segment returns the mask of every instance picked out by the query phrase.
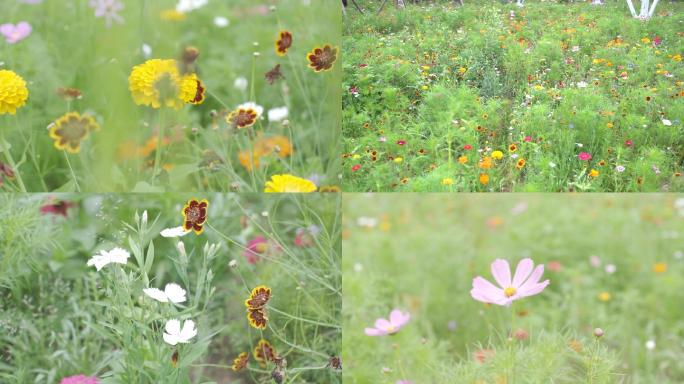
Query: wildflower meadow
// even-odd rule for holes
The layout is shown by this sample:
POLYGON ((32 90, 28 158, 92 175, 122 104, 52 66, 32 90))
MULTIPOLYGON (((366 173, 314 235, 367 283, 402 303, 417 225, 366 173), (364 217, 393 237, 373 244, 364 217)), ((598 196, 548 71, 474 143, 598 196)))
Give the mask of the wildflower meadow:
POLYGON ((345 382, 390 384, 447 383, 574 383, 680 383, 684 381, 684 329, 682 300, 684 263, 682 236, 684 228, 684 196, 673 194, 624 195, 466 194, 452 197, 446 194, 358 194, 343 201, 343 271, 344 309, 343 359, 345 364, 345 382))
POLYGON ((298 180, 295 184, 280 188, 276 192, 290 191, 339 190, 340 95, 339 47, 341 11, 319 1, 185 0, 134 1, 114 0, 5 0, 0 3, 0 171, 2 190, 13 192, 108 192, 221 191, 262 192, 274 178, 298 180))
POLYGON ((625 192, 683 191, 682 130, 684 111, 684 68, 682 63, 684 6, 680 1, 643 1, 640 13, 630 8, 631 0, 557 1, 553 0, 503 1, 498 0, 458 1, 398 1, 398 8, 385 1, 356 0, 359 9, 348 5, 344 22, 343 129, 344 144, 343 165, 345 191, 561 192, 570 191, 625 192))
POLYGON ((123 383, 341 383, 341 302, 340 200, 335 194, 302 198, 295 195, 223 194, 190 195, 170 194, 154 195, 34 194, 30 195, 0 195, 0 383, 92 384, 123 383))

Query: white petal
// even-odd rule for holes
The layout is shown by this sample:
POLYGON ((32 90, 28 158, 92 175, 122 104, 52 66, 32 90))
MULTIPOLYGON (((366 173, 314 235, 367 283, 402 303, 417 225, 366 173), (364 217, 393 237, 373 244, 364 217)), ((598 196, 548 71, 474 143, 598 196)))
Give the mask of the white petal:
POLYGON ((164 293, 167 299, 173 303, 181 303, 186 301, 186 291, 181 287, 177 284, 173 283, 168 283, 165 287, 164 293))
POLYGON ((150 297, 160 302, 168 302, 168 298, 166 294, 162 291, 156 288, 145 288, 147 289, 143 289, 144 293, 150 297))
POLYGON ((184 236, 190 232, 191 231, 185 231, 183 227, 179 226, 180 227, 168 228, 165 229, 160 232, 161 236, 169 238, 172 237, 180 237, 184 236))
POLYGON ((169 344, 175 346, 179 341, 178 336, 165 333, 164 332, 163 337, 164 341, 169 344))
POLYGON ((108 252, 109 258, 110 258, 110 262, 115 263, 126 264, 129 257, 130 257, 130 253, 127 251, 121 248, 117 247, 108 252))
POLYGON ((166 322, 165 327, 165 331, 170 334, 174 335, 178 335, 180 332, 180 321, 176 319, 171 319, 166 322))
POLYGON ((180 333, 179 340, 179 342, 185 343, 187 342, 192 338, 197 335, 197 330, 195 327, 194 321, 190 320, 186 320, 180 333))
POLYGON ((100 271, 105 265, 109 264, 109 259, 107 256, 101 255, 94 255, 87 261, 87 266, 95 266, 97 271, 100 271))
POLYGON ((670 120, 666 119, 662 119, 662 123, 667 126, 671 126, 672 124, 672 122, 670 120))
POLYGON ((288 117, 289 112, 287 107, 281 107, 277 108, 269 109, 268 114, 268 120, 271 122, 279 122, 288 117))

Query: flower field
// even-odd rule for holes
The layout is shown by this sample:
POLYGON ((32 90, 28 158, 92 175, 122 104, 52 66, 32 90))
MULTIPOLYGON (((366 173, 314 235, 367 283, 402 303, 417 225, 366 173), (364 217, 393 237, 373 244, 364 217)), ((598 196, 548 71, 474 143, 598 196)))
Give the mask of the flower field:
POLYGON ((510 194, 506 195, 382 194, 346 196, 343 205, 343 293, 343 358, 345 365, 345 382, 389 384, 428 383, 681 383, 684 379, 684 328, 682 303, 684 256, 681 239, 684 228, 684 198, 680 195, 568 195, 510 194))
POLYGON ((682 117, 684 113, 684 75, 682 30, 684 3, 661 1, 650 21, 632 17, 625 1, 608 1, 602 6, 586 2, 526 1, 524 7, 493 0, 467 1, 461 8, 449 1, 414 4, 407 2, 404 10, 388 6, 376 16, 380 1, 356 1, 368 11, 363 14, 348 8, 343 40, 344 61, 343 90, 344 189, 350 191, 537 191, 554 192, 577 191, 684 191, 682 117))
POLYGON ((210 194, 198 198, 174 194, 152 195, 0 195, 0 383, 92 384, 129 383, 341 383, 341 271, 339 198, 335 195, 300 197, 293 196, 210 194))
POLYGON ((317 1, 288 0, 277 2, 185 0, 135 1, 109 0, 9 0, 0 2, 0 151, 1 187, 3 191, 36 192, 153 192, 197 190, 259 192, 267 189, 274 176, 297 177, 298 183, 281 185, 274 192, 298 190, 339 191, 339 173, 340 103, 339 27, 341 13, 317 1))

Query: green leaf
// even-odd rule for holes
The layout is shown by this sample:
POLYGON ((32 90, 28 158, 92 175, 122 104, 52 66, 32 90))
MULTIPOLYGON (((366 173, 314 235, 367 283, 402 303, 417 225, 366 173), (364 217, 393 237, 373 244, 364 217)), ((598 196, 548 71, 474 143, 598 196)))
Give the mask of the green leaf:
POLYGON ((153 241, 150 241, 150 243, 147 251, 147 255, 145 261, 144 269, 145 273, 149 273, 151 269, 154 259, 154 246, 153 241))

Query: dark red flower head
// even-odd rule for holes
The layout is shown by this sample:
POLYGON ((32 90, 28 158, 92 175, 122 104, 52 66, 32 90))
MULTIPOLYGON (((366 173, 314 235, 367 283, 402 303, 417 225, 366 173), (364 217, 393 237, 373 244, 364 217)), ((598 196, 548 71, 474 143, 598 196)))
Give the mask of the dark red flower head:
POLYGON ((196 199, 190 199, 182 209, 183 221, 183 228, 187 231, 194 230, 196 234, 200 235, 203 231, 203 226, 206 222, 207 216, 208 201, 204 199, 200 201, 196 199))

